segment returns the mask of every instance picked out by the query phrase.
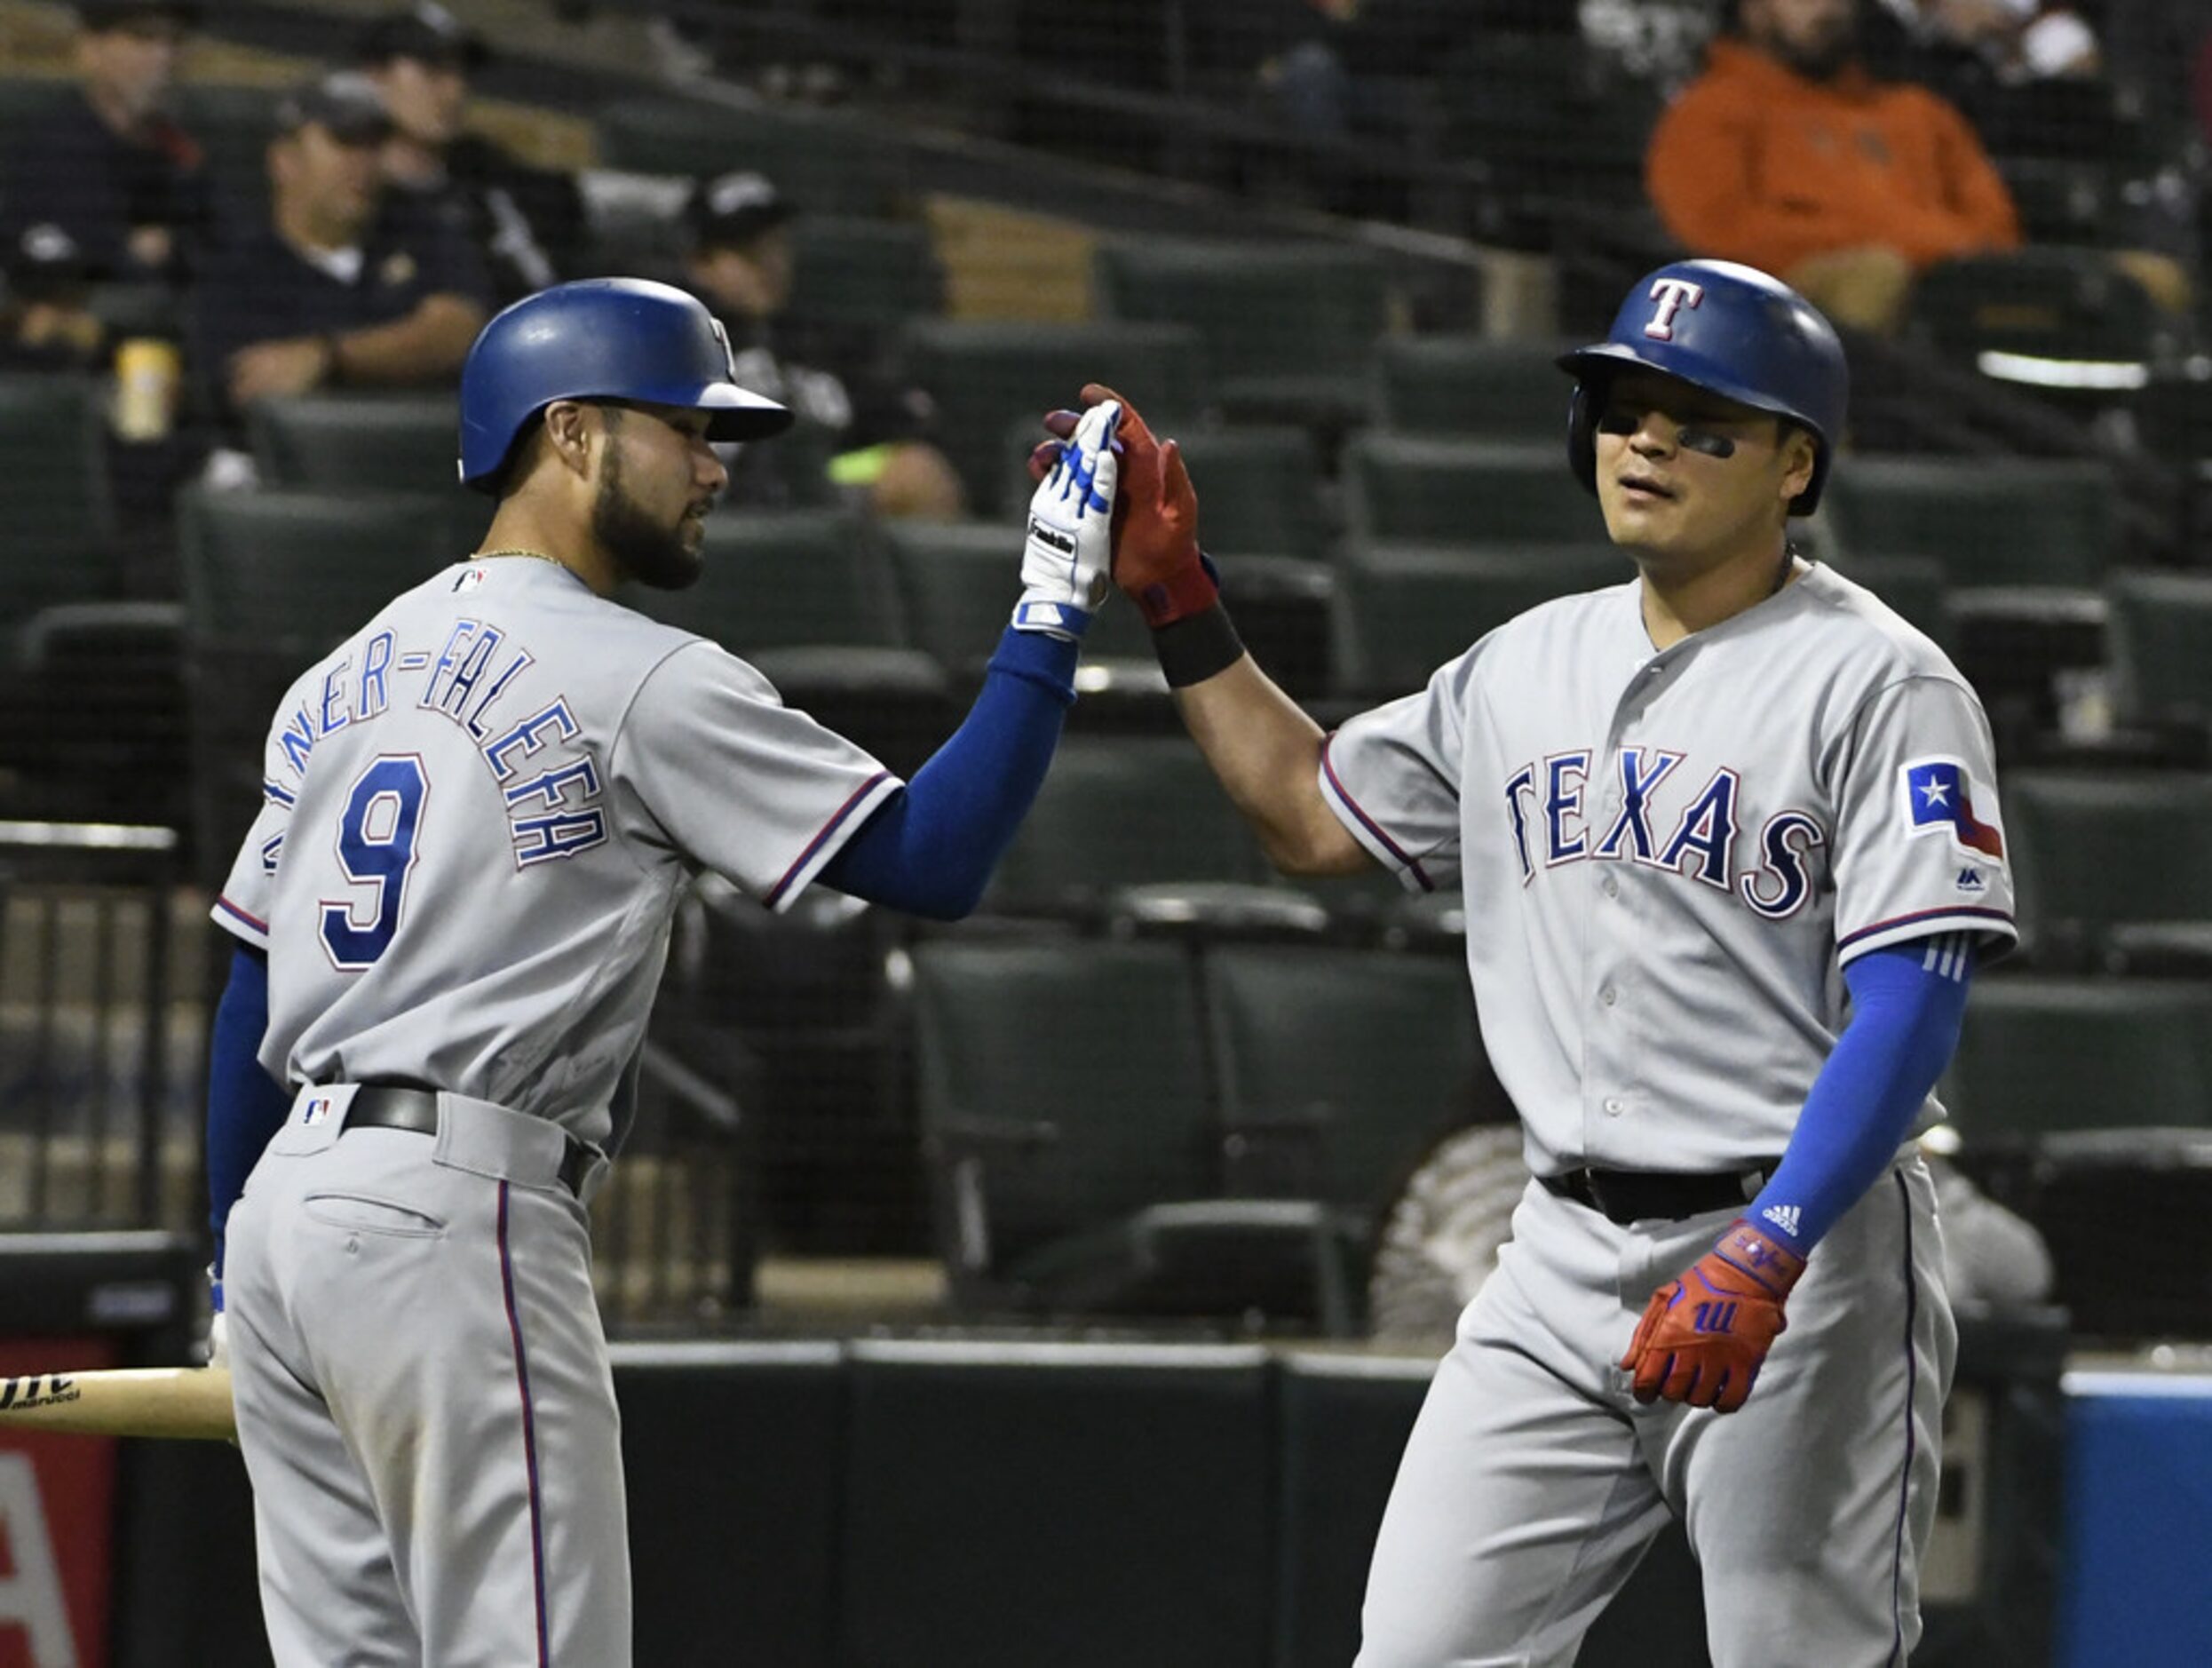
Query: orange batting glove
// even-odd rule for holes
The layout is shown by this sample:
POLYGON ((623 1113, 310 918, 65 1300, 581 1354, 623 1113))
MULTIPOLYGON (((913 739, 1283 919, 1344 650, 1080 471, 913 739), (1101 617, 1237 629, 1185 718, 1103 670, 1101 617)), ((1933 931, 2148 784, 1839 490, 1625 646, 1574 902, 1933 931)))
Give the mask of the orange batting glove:
POLYGON ((1805 1259, 1740 1218, 1706 1255, 1680 1276, 1653 1293, 1619 1368, 1633 1372, 1635 1398, 1645 1405, 1663 1398, 1728 1414, 1742 1407, 1772 1342, 1785 1330, 1784 1300, 1805 1268, 1805 1259))
MULTIPOLYGON (((1086 409, 1111 400, 1122 404, 1116 446, 1121 452, 1120 494, 1115 511, 1113 580, 1139 608, 1149 625, 1156 629, 1205 610, 1219 599, 1218 576, 1197 543, 1197 498, 1175 441, 1158 441, 1138 412, 1120 394, 1102 385, 1089 384, 1081 394, 1086 409)), ((1058 445, 1050 441, 1037 448, 1030 460, 1031 474, 1039 480, 1058 456, 1058 445)), ((1077 413, 1057 411, 1046 418, 1046 428, 1064 441, 1074 433, 1077 413)))

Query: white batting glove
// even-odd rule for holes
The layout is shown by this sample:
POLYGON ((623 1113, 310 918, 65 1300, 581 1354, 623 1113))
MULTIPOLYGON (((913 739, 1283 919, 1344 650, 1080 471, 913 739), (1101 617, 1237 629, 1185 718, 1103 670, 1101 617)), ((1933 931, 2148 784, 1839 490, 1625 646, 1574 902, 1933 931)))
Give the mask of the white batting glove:
POLYGON ((1111 587, 1112 523, 1119 463, 1113 439, 1122 408, 1108 401, 1088 410, 1031 499, 1021 574, 1025 588, 1012 617, 1013 627, 1078 641, 1111 587))

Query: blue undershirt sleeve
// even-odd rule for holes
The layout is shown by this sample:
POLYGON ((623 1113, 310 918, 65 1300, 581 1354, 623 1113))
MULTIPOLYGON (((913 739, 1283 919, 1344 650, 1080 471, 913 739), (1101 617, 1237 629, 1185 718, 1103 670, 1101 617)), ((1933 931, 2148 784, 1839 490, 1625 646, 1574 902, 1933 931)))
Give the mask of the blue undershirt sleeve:
POLYGON ((965 720, 900 790, 885 800, 822 870, 821 882, 849 895, 927 918, 953 921, 972 911, 1034 798, 1053 757, 1067 707, 1073 704, 1077 645, 1051 635, 1008 628, 989 665, 983 687, 965 720))
POLYGON ((1756 1226, 1803 1256, 1875 1182, 1905 1141, 1921 1106, 1951 1059, 1958 1041, 1974 951, 1970 934, 1944 934, 1872 951, 1853 959, 1843 970, 1853 1013, 1809 1093, 1780 1164, 1747 1213, 1756 1226))
POLYGON ((214 1018, 210 1044, 206 1161, 215 1251, 215 1271, 219 1277, 223 1259, 223 1236, 227 1216, 267 1143, 288 1116, 291 1097, 261 1067, 257 1057, 268 1023, 267 960, 263 951, 241 944, 234 951, 229 977, 214 1018))

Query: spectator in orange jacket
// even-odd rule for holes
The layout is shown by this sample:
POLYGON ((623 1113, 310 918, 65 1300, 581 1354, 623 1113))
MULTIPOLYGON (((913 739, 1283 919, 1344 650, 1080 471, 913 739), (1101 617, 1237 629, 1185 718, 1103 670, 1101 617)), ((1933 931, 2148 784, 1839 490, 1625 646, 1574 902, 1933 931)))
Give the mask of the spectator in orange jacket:
POLYGON ((2018 247, 2021 231, 2009 192, 1965 118, 1951 105, 1922 87, 1875 81, 1857 60, 1855 0, 1741 0, 1735 33, 1711 43, 1706 72, 1685 89, 1655 128, 1645 158, 1646 188, 1671 234, 1698 254, 1737 259, 1780 275, 1837 321, 1885 332, 1898 322, 1915 273, 1942 258, 2018 247))

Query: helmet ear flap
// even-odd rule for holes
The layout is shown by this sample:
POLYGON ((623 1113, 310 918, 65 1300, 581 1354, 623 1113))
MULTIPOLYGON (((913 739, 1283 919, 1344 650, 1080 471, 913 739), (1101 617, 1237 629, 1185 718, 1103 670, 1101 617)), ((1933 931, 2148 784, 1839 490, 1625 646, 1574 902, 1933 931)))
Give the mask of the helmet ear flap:
POLYGON ((1605 397, 1605 389, 1588 379, 1577 379, 1570 401, 1567 441, 1568 460, 1573 475, 1586 491, 1597 495, 1595 446, 1597 425, 1605 397))

